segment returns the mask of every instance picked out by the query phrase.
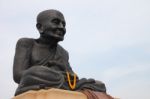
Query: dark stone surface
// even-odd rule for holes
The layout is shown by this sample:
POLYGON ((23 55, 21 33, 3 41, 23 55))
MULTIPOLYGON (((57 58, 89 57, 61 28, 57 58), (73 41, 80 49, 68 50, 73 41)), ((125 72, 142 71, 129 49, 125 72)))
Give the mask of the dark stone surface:
MULTIPOLYGON (((68 61, 69 59, 68 52, 62 47, 58 44, 59 41, 63 41, 66 30, 65 26, 66 24, 63 14, 59 11, 55 10, 46 10, 42 12, 37 16, 37 22, 36 26, 41 36, 37 39, 29 38, 23 38, 19 39, 16 46, 16 50, 14 59, 13 72, 13 77, 15 82, 19 84, 19 85, 16 91, 15 95, 18 95, 29 90, 36 90, 49 88, 53 87, 54 88, 59 88, 69 90, 71 90, 69 86, 68 85, 66 77, 66 72, 69 72, 71 76, 71 80, 73 80, 73 77, 74 73, 68 61)), ((80 90, 85 88, 93 90, 105 92, 106 90, 105 86, 102 82, 96 81, 93 79, 84 79, 86 78, 80 79, 79 80, 77 76, 77 84, 75 89, 73 90, 80 90)))

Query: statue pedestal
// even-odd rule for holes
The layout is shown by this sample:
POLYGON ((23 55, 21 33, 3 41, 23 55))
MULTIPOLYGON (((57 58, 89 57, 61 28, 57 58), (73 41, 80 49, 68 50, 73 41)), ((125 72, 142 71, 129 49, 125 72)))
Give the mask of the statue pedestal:
POLYGON ((13 98, 14 99, 87 99, 87 96, 80 92, 72 91, 65 90, 52 88, 53 89, 43 90, 43 89, 36 91, 29 91, 19 95, 13 98))

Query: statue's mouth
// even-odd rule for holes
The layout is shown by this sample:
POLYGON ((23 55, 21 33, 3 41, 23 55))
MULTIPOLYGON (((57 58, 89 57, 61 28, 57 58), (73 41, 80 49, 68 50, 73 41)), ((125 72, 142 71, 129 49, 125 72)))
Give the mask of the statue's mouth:
POLYGON ((65 33, 64 29, 63 29, 55 28, 57 29, 53 29, 49 30, 51 29, 45 31, 45 34, 49 36, 54 37, 56 39, 63 40, 64 38, 65 33))
POLYGON ((60 36, 64 36, 64 32, 62 30, 56 29, 55 32, 56 35, 60 36))

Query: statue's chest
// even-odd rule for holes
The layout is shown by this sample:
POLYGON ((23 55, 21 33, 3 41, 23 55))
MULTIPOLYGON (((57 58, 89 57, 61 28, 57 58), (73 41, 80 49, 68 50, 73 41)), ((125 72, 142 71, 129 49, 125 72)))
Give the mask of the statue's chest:
POLYGON ((53 60, 55 58, 56 50, 52 50, 47 47, 45 47, 34 45, 32 48, 31 58, 32 62, 32 65, 38 65, 39 63, 47 58, 50 60, 50 59, 53 60))

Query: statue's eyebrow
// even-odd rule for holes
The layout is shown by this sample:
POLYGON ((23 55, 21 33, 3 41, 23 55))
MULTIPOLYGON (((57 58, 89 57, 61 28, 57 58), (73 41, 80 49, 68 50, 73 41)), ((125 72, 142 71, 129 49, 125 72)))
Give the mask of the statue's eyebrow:
POLYGON ((54 18, 53 20, 52 18, 52 22, 57 22, 55 23, 59 22, 57 23, 61 22, 62 22, 62 23, 65 27, 66 23, 65 20, 62 20, 58 18, 54 18))
POLYGON ((55 18, 51 20, 53 21, 51 22, 60 21, 60 19, 59 18, 55 18))
POLYGON ((56 24, 58 24, 62 21, 58 18, 55 18, 50 21, 56 24))

